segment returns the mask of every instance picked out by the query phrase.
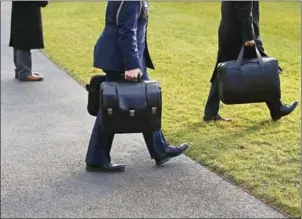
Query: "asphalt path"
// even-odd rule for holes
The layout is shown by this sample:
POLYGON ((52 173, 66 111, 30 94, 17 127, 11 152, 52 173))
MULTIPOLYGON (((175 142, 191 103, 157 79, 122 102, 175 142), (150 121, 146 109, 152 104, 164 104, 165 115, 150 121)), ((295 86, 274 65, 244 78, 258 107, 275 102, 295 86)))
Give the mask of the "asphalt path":
POLYGON ((113 161, 127 164, 126 171, 122 173, 91 173, 85 172, 85 156, 90 135, 94 120, 86 111, 87 93, 84 88, 77 83, 39 51, 33 51, 33 70, 43 73, 46 79, 42 82, 29 83, 19 82, 14 79, 14 71, 12 49, 8 47, 10 28, 10 2, 1 2, 1 218, 47 218, 98 218, 166 218, 217 218, 221 217, 236 218, 280 218, 284 216, 280 213, 183 155, 172 160, 162 167, 158 168, 150 158, 141 134, 123 135, 117 135, 115 139, 112 154, 113 161))

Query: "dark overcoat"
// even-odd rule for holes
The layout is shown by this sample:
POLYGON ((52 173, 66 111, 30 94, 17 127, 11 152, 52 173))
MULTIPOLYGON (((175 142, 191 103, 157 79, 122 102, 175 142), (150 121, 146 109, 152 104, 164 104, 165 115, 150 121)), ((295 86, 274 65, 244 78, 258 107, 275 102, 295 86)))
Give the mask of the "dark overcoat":
POLYGON ((94 48, 94 61, 93 66, 107 71, 123 72, 127 70, 138 68, 143 72, 146 72, 146 68, 155 69, 151 59, 148 48, 147 39, 148 8, 148 1, 109 1, 107 5, 105 21, 105 26, 94 48))
POLYGON ((215 77, 218 64, 225 61, 236 60, 243 45, 247 41, 255 40, 257 48, 262 56, 267 56, 264 51, 263 44, 262 40, 260 39, 259 18, 259 1, 223 1, 221 4, 221 19, 219 28, 218 33, 218 51, 217 60, 211 80, 211 83, 215 77))
POLYGON ((45 48, 44 47, 43 31, 42 24, 41 7, 45 7, 48 3, 47 1, 12 1, 11 20, 11 29, 9 46, 22 50, 39 49, 45 48))

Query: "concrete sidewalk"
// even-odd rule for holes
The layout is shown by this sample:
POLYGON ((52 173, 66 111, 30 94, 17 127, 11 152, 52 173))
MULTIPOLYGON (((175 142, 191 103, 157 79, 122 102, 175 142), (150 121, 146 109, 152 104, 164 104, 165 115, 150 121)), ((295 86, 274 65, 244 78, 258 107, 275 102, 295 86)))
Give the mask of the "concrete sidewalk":
POLYGON ((87 173, 84 169, 85 165, 84 160, 94 118, 89 116, 86 110, 87 93, 82 87, 45 57, 42 53, 37 51, 33 53, 33 66, 35 71, 43 72, 46 81, 34 83, 20 83, 14 79, 12 49, 8 47, 10 26, 10 11, 11 3, 1 2, 1 178, 1 218, 28 218, 37 217, 59 218, 67 217, 71 218, 106 217, 140 218, 144 217, 161 218, 167 217, 174 218, 204 218, 208 217, 213 218, 225 217, 232 218, 280 218, 284 216, 248 194, 217 176, 185 156, 180 156, 159 169, 150 158, 145 144, 141 135, 117 135, 115 139, 112 154, 113 161, 126 163, 126 173, 107 174, 97 173, 87 173))

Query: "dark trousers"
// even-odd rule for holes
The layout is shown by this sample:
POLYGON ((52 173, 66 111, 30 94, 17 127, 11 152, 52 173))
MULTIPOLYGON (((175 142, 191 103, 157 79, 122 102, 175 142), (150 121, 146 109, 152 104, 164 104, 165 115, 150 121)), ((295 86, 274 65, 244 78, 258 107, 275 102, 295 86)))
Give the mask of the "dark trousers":
POLYGON ((15 75, 21 78, 25 77, 31 74, 32 72, 32 61, 31 54, 30 50, 25 51, 14 48, 13 49, 13 55, 15 67, 15 75))
MULTIPOLYGON (((218 85, 217 80, 218 79, 214 78, 211 85, 209 95, 206 104, 204 114, 207 116, 217 116, 219 111, 220 100, 219 93, 219 89, 218 85)), ((276 115, 279 111, 281 106, 282 106, 282 103, 280 99, 275 99, 277 100, 272 100, 268 102, 266 102, 266 104, 270 111, 271 115, 272 116, 276 115)))
MULTIPOLYGON (((89 165, 102 165, 109 164, 111 161, 110 153, 114 137, 114 134, 106 134, 101 132, 100 120, 101 118, 97 116, 93 129, 90 140, 86 156, 86 163, 89 165)), ((167 144, 163 135, 162 131, 154 131, 156 132, 143 133, 143 136, 152 159, 161 159, 166 156, 166 152, 167 144)), ((105 71, 106 75, 106 81, 119 81, 121 78, 121 73, 108 71, 105 71)), ((147 73, 144 73, 142 77, 143 80, 149 80, 147 73)))

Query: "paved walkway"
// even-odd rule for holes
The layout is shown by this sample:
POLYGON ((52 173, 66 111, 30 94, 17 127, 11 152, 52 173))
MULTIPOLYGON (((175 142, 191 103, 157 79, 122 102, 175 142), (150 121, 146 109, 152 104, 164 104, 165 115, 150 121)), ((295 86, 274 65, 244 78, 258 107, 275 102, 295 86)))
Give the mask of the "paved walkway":
POLYGON ((12 50, 8 48, 10 12, 10 3, 1 3, 1 158, 1 218, 10 217, 28 218, 35 217, 61 218, 66 217, 72 218, 95 217, 129 217, 136 218, 149 217, 158 218, 169 217, 178 218, 182 217, 199 218, 203 217, 254 218, 279 218, 284 216, 209 171, 185 156, 181 156, 170 162, 162 168, 157 168, 149 157, 147 149, 141 135, 118 135, 115 140, 112 154, 113 160, 127 164, 126 172, 113 174, 89 173, 84 171, 84 162, 86 150, 94 118, 89 116, 86 111, 87 92, 78 84, 50 61, 41 53, 37 51, 33 53, 34 70, 45 73, 45 81, 38 83, 21 83, 14 80, 12 50))

